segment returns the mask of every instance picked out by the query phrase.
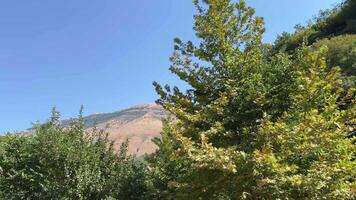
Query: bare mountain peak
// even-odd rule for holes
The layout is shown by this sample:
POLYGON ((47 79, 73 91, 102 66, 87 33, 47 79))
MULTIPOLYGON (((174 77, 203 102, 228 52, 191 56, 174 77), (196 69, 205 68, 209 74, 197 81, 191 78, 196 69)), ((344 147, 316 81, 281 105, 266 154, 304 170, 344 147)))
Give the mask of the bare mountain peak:
POLYGON ((159 105, 155 103, 149 103, 145 104, 141 104, 131 107, 134 108, 138 108, 153 109, 162 109, 162 106, 159 105))
POLYGON ((148 154, 153 152, 158 148, 151 140, 156 137, 160 137, 160 132, 162 128, 162 119, 167 116, 167 112, 159 105, 152 103, 150 104, 141 104, 124 110, 111 113, 107 116, 100 116, 107 119, 110 119, 102 122, 97 125, 99 128, 103 128, 107 127, 106 130, 109 134, 109 139, 113 140, 117 150, 120 146, 127 138, 129 141, 128 152, 139 156, 148 153, 148 154))

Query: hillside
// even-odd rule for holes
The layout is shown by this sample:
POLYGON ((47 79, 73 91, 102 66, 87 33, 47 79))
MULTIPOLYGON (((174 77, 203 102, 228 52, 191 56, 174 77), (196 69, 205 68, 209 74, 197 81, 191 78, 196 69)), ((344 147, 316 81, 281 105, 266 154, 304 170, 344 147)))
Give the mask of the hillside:
MULTIPOLYGON (((128 153, 130 154, 139 156, 152 153, 158 148, 151 140, 156 137, 160 137, 160 132, 162 128, 162 119, 166 117, 168 113, 159 105, 152 103, 150 104, 142 104, 130 108, 109 113, 92 114, 83 118, 86 130, 91 130, 95 126, 96 128, 104 130, 109 133, 109 139, 113 141, 115 149, 118 150, 121 144, 127 140, 129 140, 128 153)), ((69 126, 71 120, 62 120, 62 125, 65 127, 69 126)), ((23 133, 28 134, 34 133, 32 128, 23 133)))
MULTIPOLYGON (((151 153, 155 151, 157 147, 151 140, 155 137, 159 137, 162 126, 162 120, 167 114, 160 105, 152 104, 144 104, 136 106, 123 110, 111 113, 107 113, 91 115, 84 118, 87 129, 91 129, 95 121, 98 128, 105 129, 109 134, 109 138, 115 142, 115 148, 119 148, 121 143, 128 139, 129 141, 128 154, 134 154, 138 156, 144 155, 146 153, 151 153)), ((68 121, 64 121, 64 125, 68 123, 68 121)))
MULTIPOLYGON (((117 149, 119 148, 121 143, 128 139, 129 141, 128 153, 140 156, 146 153, 152 153, 158 148, 151 140, 155 137, 159 137, 162 126, 162 120, 167 114, 162 107, 156 104, 142 104, 123 110, 110 113, 103 113, 91 115, 84 118, 86 128, 91 129, 96 124, 97 128, 104 129, 109 133, 109 138, 114 141, 115 147, 117 149)), ((64 126, 68 125, 69 120, 64 120, 63 123, 64 126)))

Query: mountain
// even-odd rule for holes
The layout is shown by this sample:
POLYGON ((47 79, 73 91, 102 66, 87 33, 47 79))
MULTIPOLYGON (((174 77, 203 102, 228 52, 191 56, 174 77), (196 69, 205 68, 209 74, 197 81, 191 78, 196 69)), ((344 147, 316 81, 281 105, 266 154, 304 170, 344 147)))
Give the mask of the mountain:
MULTIPOLYGON (((113 141, 115 149, 119 149, 120 145, 128 139, 129 140, 128 153, 133 155, 140 156, 152 153, 158 148, 152 141, 153 138, 160 137, 160 132, 162 128, 162 120, 169 114, 159 105, 153 103, 151 104, 142 104, 126 109, 110 113, 103 113, 90 115, 83 118, 86 130, 90 131, 95 126, 96 128, 105 130, 109 135, 109 139, 113 141)), ((68 126, 71 120, 64 120, 61 122, 63 126, 68 126)), ((22 133, 25 134, 32 134, 35 129, 30 129, 22 133)))
MULTIPOLYGON (((111 113, 106 113, 91 115, 84 118, 86 128, 88 129, 92 128, 95 121, 97 128, 105 129, 109 134, 109 139, 113 141, 116 149, 120 147, 121 143, 127 139, 129 140, 128 153, 139 156, 152 153, 158 148, 152 141, 153 138, 160 136, 160 132, 162 128, 162 119, 167 116, 167 112, 160 106, 156 104, 145 104, 111 113)), ((63 121, 64 125, 69 121, 63 121)))
MULTIPOLYGON (((85 125, 86 129, 91 129, 95 123, 97 128, 104 129, 109 133, 109 139, 114 141, 114 146, 117 150, 123 141, 129 140, 128 153, 139 156, 152 153, 158 148, 152 141, 153 138, 160 136, 160 132, 162 128, 162 119, 166 117, 168 113, 160 106, 156 104, 142 104, 120 111, 109 113, 103 113, 91 115, 84 117, 85 125)), ((67 120, 63 121, 64 126, 68 125, 69 121, 67 120)))

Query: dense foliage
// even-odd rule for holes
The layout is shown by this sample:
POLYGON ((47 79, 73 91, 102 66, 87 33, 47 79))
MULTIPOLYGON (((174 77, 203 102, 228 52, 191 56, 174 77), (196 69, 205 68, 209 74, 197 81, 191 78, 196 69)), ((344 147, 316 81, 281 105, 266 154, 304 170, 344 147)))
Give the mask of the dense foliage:
POLYGON ((325 45, 328 49, 326 56, 326 61, 328 66, 337 66, 341 68, 343 85, 347 88, 354 87, 356 86, 356 34, 352 35, 343 35, 326 39, 320 40, 316 42, 312 45, 315 49, 318 49, 325 45))
POLYGON ((336 66, 341 67, 343 84, 345 88, 355 87, 356 83, 355 57, 356 47, 356 0, 345 0, 345 1, 332 9, 321 11, 319 15, 312 20, 310 20, 307 26, 296 25, 296 29, 293 34, 285 32, 278 37, 268 54, 276 54, 282 51, 292 54, 304 43, 318 47, 327 46, 329 50, 326 56, 327 64, 330 68, 336 66))
MULTIPOLYGON (((167 122, 162 137, 154 169, 158 187, 163 192, 171 191, 175 199, 354 199, 355 182, 353 182, 355 163, 352 158, 355 149, 350 139, 344 139, 348 132, 353 130, 355 112, 354 101, 344 110, 338 110, 341 104, 340 93, 344 92, 340 80, 339 68, 327 68, 326 61, 327 49, 323 48, 317 51, 303 45, 291 55, 281 52, 266 58, 262 41, 263 19, 253 16, 254 10, 246 6, 243 0, 235 4, 228 0, 216 0, 202 1, 195 0, 195 4, 198 10, 195 20, 194 30, 200 42, 196 44, 190 41, 186 42, 176 39, 174 53, 171 59, 172 65, 170 70, 192 87, 183 93, 179 88, 154 84, 158 93, 161 97, 157 102, 174 115, 175 119, 167 122), (167 181, 165 185, 161 181, 167 181)), ((353 89, 350 89, 347 94, 353 96, 353 89)))
POLYGON ((48 123, 36 126, 35 131, 32 135, 8 135, 3 138, 0 144, 0 199, 111 199, 148 199, 142 197, 146 190, 145 187, 146 175, 145 170, 142 165, 126 154, 126 143, 123 144, 119 152, 115 153, 111 144, 102 130, 94 130, 90 132, 84 131, 84 124, 82 118, 73 121, 69 127, 63 128, 59 123, 58 113, 55 110, 51 119, 48 123))

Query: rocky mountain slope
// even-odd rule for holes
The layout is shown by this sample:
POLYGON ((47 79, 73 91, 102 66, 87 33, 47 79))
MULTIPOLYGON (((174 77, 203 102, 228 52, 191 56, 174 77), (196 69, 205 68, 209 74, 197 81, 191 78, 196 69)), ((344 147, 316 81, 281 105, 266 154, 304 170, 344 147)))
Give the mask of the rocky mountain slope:
MULTIPOLYGON (((109 134, 109 139, 113 140, 116 148, 118 149, 120 147, 121 143, 129 139, 128 153, 139 156, 152 153, 158 148, 151 140, 155 137, 159 137, 162 126, 162 119, 167 116, 167 112, 160 106, 156 104, 142 104, 134 107, 119 111, 111 113, 107 113, 91 115, 84 118, 86 128, 91 129, 96 122, 96 128, 105 129, 109 134)), ((69 121, 64 121, 63 124, 65 125, 69 121)))
MULTIPOLYGON (((129 139, 128 150, 128 154, 139 156, 152 153, 158 148, 152 141, 153 138, 160 137, 160 132, 162 128, 162 120, 169 114, 162 107, 153 103, 151 104, 145 104, 139 105, 126 109, 110 113, 105 113, 95 114, 84 117, 85 127, 88 132, 92 130, 94 126, 98 129, 109 133, 109 139, 113 141, 115 149, 119 149, 122 143, 129 139)), ((34 129, 32 128, 20 133, 25 135, 34 133, 34 129)), ((71 120, 64 120, 61 122, 63 126, 68 126, 71 120)))

